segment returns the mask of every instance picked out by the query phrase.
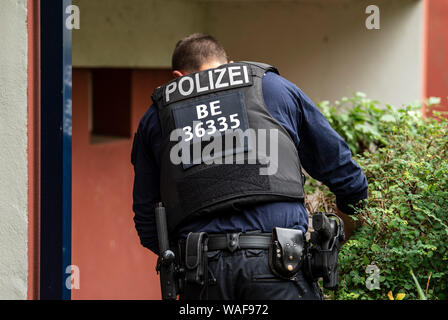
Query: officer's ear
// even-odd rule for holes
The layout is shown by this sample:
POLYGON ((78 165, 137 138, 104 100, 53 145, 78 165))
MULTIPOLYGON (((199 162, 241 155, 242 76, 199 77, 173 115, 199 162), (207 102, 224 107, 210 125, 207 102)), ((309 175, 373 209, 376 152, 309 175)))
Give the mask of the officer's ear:
POLYGON ((187 74, 188 73, 181 72, 183 71, 176 70, 175 69, 172 73, 174 77, 174 78, 178 78, 183 76, 187 74))

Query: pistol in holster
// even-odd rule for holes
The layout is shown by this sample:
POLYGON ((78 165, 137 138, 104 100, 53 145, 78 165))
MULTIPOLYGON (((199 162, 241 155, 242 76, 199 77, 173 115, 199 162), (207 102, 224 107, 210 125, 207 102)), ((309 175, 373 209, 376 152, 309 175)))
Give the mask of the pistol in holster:
POLYGON ((345 239, 344 226, 342 219, 334 214, 326 214, 318 212, 313 214, 312 219, 312 225, 314 230, 310 235, 310 239, 306 248, 306 252, 304 272, 307 277, 315 281, 319 278, 323 278, 323 287, 330 290, 337 290, 338 282, 338 254, 342 243, 345 239))

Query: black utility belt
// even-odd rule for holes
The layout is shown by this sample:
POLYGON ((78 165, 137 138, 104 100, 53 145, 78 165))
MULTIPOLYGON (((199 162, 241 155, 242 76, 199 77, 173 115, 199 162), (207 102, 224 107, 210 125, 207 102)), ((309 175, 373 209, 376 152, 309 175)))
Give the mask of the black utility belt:
POLYGON ((272 243, 272 234, 270 233, 244 234, 246 233, 229 233, 225 234, 208 234, 208 251, 221 250, 227 250, 233 252, 239 249, 269 249, 272 243))
POLYGON ((186 240, 180 240, 178 248, 181 254, 179 256, 181 259, 180 263, 184 268, 186 281, 201 284, 207 281, 207 251, 224 250, 232 252, 243 249, 264 249, 269 250, 269 265, 273 273, 282 278, 287 279, 293 278, 301 269, 305 255, 305 237, 301 230, 281 228, 274 228, 272 233, 243 233, 209 234, 202 232, 189 234, 186 240))
POLYGON ((174 280, 177 293, 181 293, 186 284, 193 283, 207 286, 214 282, 209 278, 208 263, 208 251, 225 250, 232 252, 245 249, 265 249, 269 250, 268 262, 272 273, 283 279, 295 280, 298 272, 302 271, 304 276, 311 281, 316 281, 323 277, 323 286, 330 290, 336 290, 338 283, 338 253, 342 242, 345 238, 343 222, 336 214, 313 213, 313 230, 309 241, 305 241, 304 233, 300 230, 281 228, 274 228, 272 233, 244 233, 208 234, 204 232, 190 233, 187 238, 179 241, 177 245, 172 247, 176 254, 167 249, 158 260, 157 269, 161 271, 162 291, 164 296, 171 298, 175 296, 174 291, 169 291, 172 287, 174 280))

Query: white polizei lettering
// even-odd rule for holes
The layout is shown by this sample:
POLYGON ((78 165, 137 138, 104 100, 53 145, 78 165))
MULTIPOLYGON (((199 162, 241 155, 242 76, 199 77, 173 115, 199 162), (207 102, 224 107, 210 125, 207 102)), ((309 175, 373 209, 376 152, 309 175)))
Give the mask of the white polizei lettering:
POLYGON ((234 77, 239 76, 241 75, 241 71, 235 71, 237 70, 241 70, 241 67, 239 66, 235 66, 237 67, 229 67, 229 73, 230 85, 239 85, 243 83, 243 81, 241 80, 235 80, 234 77))
POLYGON ((250 83, 248 68, 247 66, 237 66, 231 66, 233 67, 209 70, 207 74, 209 81, 209 86, 201 86, 200 78, 201 76, 198 72, 194 76, 194 80, 192 76, 184 76, 177 82, 173 82, 168 84, 165 89, 165 98, 166 102, 170 102, 170 95, 177 91, 183 96, 190 96, 195 90, 195 93, 200 93, 222 88, 239 85, 246 83, 250 83), (229 79, 230 83, 226 82, 223 82, 224 76, 227 71, 229 72, 229 79), (214 76, 215 72, 217 75, 216 79, 214 76), (185 82, 188 83, 186 88, 185 82))
POLYGON ((194 82, 192 78, 187 76, 183 77, 182 77, 179 82, 179 87, 178 89, 181 95, 182 94, 183 96, 187 96, 189 95, 193 92, 194 88, 194 82), (183 83, 186 81, 188 81, 190 85, 188 91, 185 91, 183 87, 183 83))
POLYGON ((213 90, 214 89, 213 76, 213 72, 211 69, 209 72, 208 70, 209 80, 210 86, 210 90, 213 90))
POLYGON ((218 71, 219 74, 215 84, 215 89, 222 88, 229 86, 229 83, 221 83, 223 77, 227 69, 223 68, 225 69, 215 69, 215 73, 217 73, 218 71))
POLYGON ((243 66, 243 70, 244 78, 246 83, 249 83, 249 78, 248 73, 247 66, 243 66))
POLYGON ((204 118, 208 116, 207 105, 203 104, 196 106, 197 116, 198 120, 204 118))
POLYGON ((169 102, 170 98, 169 100, 169 95, 175 91, 177 86, 177 83, 175 82, 174 82, 170 83, 170 84, 166 86, 165 94, 166 100, 166 102, 169 102))
POLYGON ((209 89, 209 87, 205 86, 206 87, 201 87, 200 82, 199 73, 196 73, 195 76, 196 87, 196 91, 199 93, 204 91, 208 91, 209 89))

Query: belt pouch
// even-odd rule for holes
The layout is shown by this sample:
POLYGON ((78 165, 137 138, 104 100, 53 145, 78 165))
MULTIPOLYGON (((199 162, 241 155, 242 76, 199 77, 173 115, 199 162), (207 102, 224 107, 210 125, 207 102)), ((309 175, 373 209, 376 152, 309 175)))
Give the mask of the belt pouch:
POLYGON ((304 238, 301 230, 274 227, 272 234, 272 244, 269 250, 269 265, 273 273, 278 276, 285 279, 291 279, 301 269, 303 260, 304 238))
POLYGON ((185 277, 186 281, 192 283, 196 283, 202 285, 205 283, 205 274, 207 271, 207 244, 208 236, 206 232, 194 233, 192 232, 188 234, 186 242, 185 259, 185 266, 186 272, 185 277))

